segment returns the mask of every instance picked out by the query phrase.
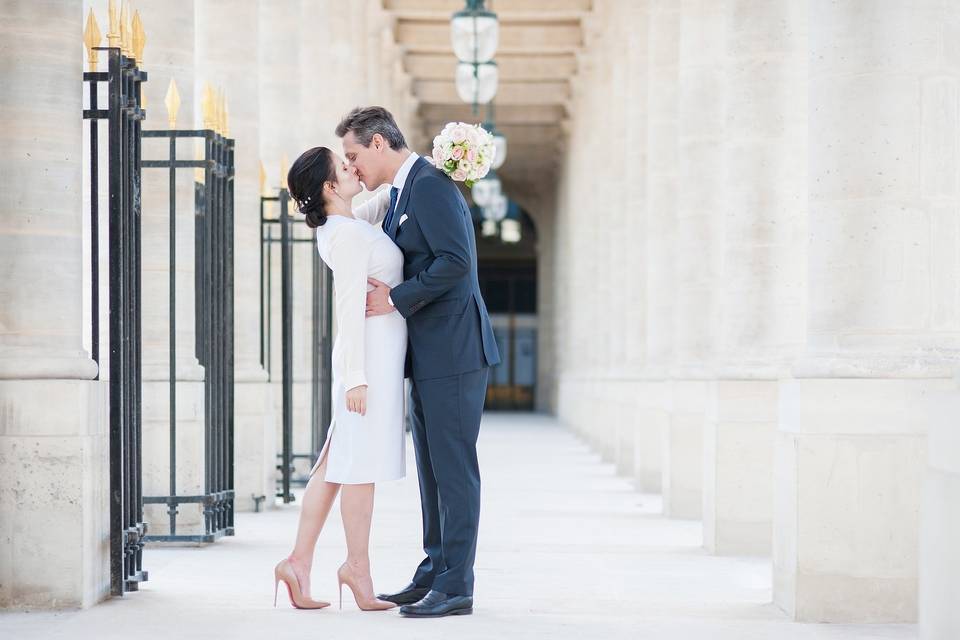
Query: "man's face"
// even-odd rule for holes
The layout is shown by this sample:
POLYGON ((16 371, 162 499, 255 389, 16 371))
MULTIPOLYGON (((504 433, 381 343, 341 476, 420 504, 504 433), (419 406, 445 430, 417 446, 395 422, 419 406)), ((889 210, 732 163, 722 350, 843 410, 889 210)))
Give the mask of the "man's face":
POLYGON ((369 191, 375 190, 385 182, 383 166, 384 158, 382 151, 384 143, 379 135, 375 135, 369 147, 362 146, 351 130, 342 138, 342 143, 345 159, 350 166, 356 169, 359 179, 369 191))

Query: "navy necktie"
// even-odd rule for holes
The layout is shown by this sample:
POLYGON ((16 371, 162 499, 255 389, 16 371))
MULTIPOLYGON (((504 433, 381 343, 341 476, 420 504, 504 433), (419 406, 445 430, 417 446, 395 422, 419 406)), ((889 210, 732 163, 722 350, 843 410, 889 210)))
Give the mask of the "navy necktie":
POLYGON ((390 202, 388 211, 384 221, 383 230, 389 233, 398 199, 399 191, 398 187, 392 186, 390 192, 390 202))

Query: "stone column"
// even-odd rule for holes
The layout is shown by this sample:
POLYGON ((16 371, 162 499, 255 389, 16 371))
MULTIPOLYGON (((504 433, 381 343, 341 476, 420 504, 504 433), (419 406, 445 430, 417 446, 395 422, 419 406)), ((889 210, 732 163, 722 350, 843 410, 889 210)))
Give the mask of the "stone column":
POLYGON ((724 158, 724 200, 718 213, 724 220, 722 283, 719 289, 720 306, 717 381, 711 384, 704 438, 704 544, 710 552, 769 555, 772 538, 773 441, 776 428, 778 401, 778 378, 788 376, 790 356, 796 353, 803 339, 806 173, 806 16, 803 3, 777 0, 759 5, 752 0, 732 0, 727 7, 727 55, 723 77, 726 103, 724 158))
POLYGON ((197 0, 196 50, 198 79, 223 88, 229 108, 229 136, 235 139, 234 221, 235 391, 234 440, 236 509, 241 512, 255 510, 257 498, 265 498, 264 507, 272 505, 276 486, 277 445, 272 404, 265 370, 260 362, 260 233, 259 214, 260 120, 259 65, 255 62, 258 55, 260 19, 257 3, 236 3, 225 0, 197 0))
POLYGON ((677 73, 679 38, 679 12, 677 4, 670 0, 649 0, 649 14, 647 68, 649 90, 647 94, 646 154, 648 161, 645 183, 647 216, 643 236, 646 278, 646 331, 644 347, 645 365, 642 375, 644 380, 637 398, 636 417, 637 426, 634 441, 635 475, 638 488, 645 492, 660 492, 662 488, 663 458, 663 437, 669 421, 669 386, 666 381, 674 350, 675 258, 677 179, 677 73))
POLYGON ((722 221, 716 205, 724 190, 723 173, 724 98, 722 89, 723 63, 725 52, 725 17, 722 3, 685 0, 681 2, 678 83, 678 183, 676 240, 677 272, 676 302, 674 321, 676 327, 671 416, 664 438, 663 481, 664 514, 675 517, 700 518, 702 510, 703 427, 712 361, 716 352, 717 297, 722 221))
MULTIPOLYGON (((563 346, 557 351, 558 377, 558 416, 594 447, 600 448, 599 421, 591 416, 596 404, 590 382, 594 375, 595 355, 586 346, 590 337, 591 309, 595 303, 590 286, 586 286, 585 265, 593 256, 594 249, 591 245, 592 223, 577 224, 577 214, 586 209, 583 193, 578 187, 578 178, 586 170, 585 153, 568 153, 564 155, 558 179, 559 190, 556 229, 556 255, 567 257, 558 264, 555 293, 556 300, 569 299, 570 292, 575 292, 577 304, 562 304, 558 306, 557 343, 563 346)), ((567 149, 585 149, 591 147, 579 114, 590 112, 590 96, 594 93, 593 80, 594 67, 592 53, 585 51, 578 55, 578 73, 571 81, 570 119, 564 122, 564 130, 569 140, 567 149)))
POLYGON ((960 391, 956 388, 935 397, 930 403, 926 469, 924 473, 921 512, 919 563, 919 628, 921 640, 945 640, 960 637, 960 610, 956 605, 956 595, 960 586, 960 546, 956 545, 960 537, 960 511, 956 508, 960 501, 960 431, 957 427, 957 417, 960 413, 960 391))
POLYGON ((887 3, 882 10, 868 0, 839 3, 819 0, 810 3, 809 102, 809 214, 807 339, 804 354, 793 367, 794 379, 780 382, 780 419, 775 448, 774 601, 796 619, 806 621, 908 622, 916 619, 920 491, 923 474, 925 424, 921 411, 930 392, 950 387, 960 333, 960 304, 956 284, 960 276, 958 207, 960 203, 958 140, 958 69, 955 42, 956 8, 936 0, 887 3))
MULTIPOLYGON (((84 14, 81 0, 34 1, 3 0, 0 5, 0 82, 0 146, 0 300, 0 495, 0 608, 87 607, 109 595, 109 544, 108 417, 106 383, 95 379, 98 369, 84 349, 82 287, 84 273, 82 219, 83 119, 81 35, 84 14)), ((100 345, 105 364, 108 345, 100 345)))
POLYGON ((614 225, 607 229, 611 241, 609 269, 613 286, 608 295, 618 303, 613 311, 615 339, 611 347, 612 367, 618 378, 611 405, 615 407, 616 459, 617 472, 630 478, 635 475, 638 398, 643 389, 641 378, 645 357, 647 274, 645 268, 644 227, 646 223, 647 123, 646 97, 648 17, 647 2, 613 3, 608 20, 607 56, 612 70, 613 87, 622 87, 625 99, 610 101, 613 110, 606 122, 615 123, 610 127, 611 137, 620 141, 612 173, 617 180, 612 191, 616 198, 612 205, 614 225))
MULTIPOLYGON (((169 496, 170 370, 169 320, 170 298, 170 229, 169 170, 148 167, 143 170, 142 202, 143 372, 143 496, 169 496)), ((176 329, 176 494, 185 495, 204 493, 205 437, 204 369, 198 363, 196 351, 195 233, 195 174, 191 169, 178 170, 176 193, 175 283, 176 329)), ((164 101, 171 78, 176 81, 181 98, 177 128, 202 128, 196 79, 194 0, 187 0, 173 8, 150 3, 139 8, 148 39, 142 66, 150 76, 142 88, 148 104, 143 129, 168 129, 168 120, 164 101)), ((178 507, 177 532, 186 534, 203 532, 202 506, 184 503, 178 507)), ((143 516, 151 534, 164 535, 170 531, 166 505, 146 503, 143 516)), ((142 153, 143 159, 167 159, 169 153, 167 140, 144 138, 142 153)), ((177 143, 177 157, 202 157, 202 148, 190 140, 177 143)))
MULTIPOLYGON (((280 0, 262 0, 258 4, 258 22, 256 55, 257 67, 259 161, 264 164, 267 190, 276 195, 285 177, 281 173, 304 151, 323 142, 315 139, 304 110, 307 106, 302 100, 302 89, 311 83, 302 81, 301 50, 307 30, 301 31, 301 20, 323 10, 297 2, 287 2, 280 0)), ((265 363, 270 373, 269 392, 271 407, 267 415, 273 415, 273 441, 276 453, 282 448, 281 249, 278 243, 270 245, 267 268, 270 272, 270 299, 266 302, 270 328, 269 343, 269 362, 265 363)), ((307 452, 310 447, 310 421, 302 417, 302 409, 294 410, 293 429, 293 453, 307 452)), ((304 282, 310 271, 304 270, 301 245, 294 245, 293 280, 294 314, 302 307, 303 286, 298 291, 298 283, 304 282)), ((302 379, 301 351, 294 346, 294 380, 302 379)), ((293 323, 294 345, 303 337, 304 327, 295 314, 293 323)), ((294 386, 294 406, 300 405, 304 390, 294 386)), ((271 225, 272 238, 279 238, 279 225, 271 225)), ((278 215, 278 205, 273 203, 268 213, 278 215)), ((302 236, 307 231, 294 225, 294 233, 302 236)), ((313 33, 309 39, 322 38, 322 34, 313 33)), ((276 470, 273 475, 275 483, 278 476, 276 470)), ((267 502, 273 502, 270 493, 267 502)), ((274 458, 274 466, 280 461, 274 458)), ((300 461, 301 467, 308 463, 300 461)))

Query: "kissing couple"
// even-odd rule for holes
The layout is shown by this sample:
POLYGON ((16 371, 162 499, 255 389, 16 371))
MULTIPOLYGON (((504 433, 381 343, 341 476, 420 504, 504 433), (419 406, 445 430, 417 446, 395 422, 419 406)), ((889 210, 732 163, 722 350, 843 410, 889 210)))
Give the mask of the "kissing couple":
POLYGON ((410 150, 392 115, 382 107, 355 108, 336 126, 344 157, 323 146, 306 150, 291 166, 287 179, 289 194, 315 231, 318 254, 333 272, 338 329, 332 353, 333 385, 331 426, 305 489, 294 548, 275 568, 275 590, 284 581, 292 604, 299 609, 320 609, 330 604, 311 597, 310 579, 315 544, 339 492, 348 556, 337 572, 340 591, 347 584, 361 610, 385 610, 400 606, 401 617, 439 617, 473 613, 474 570, 480 513, 481 481, 476 447, 490 367, 501 362, 491 323, 479 288, 475 234, 469 207, 453 179, 410 150), (374 595, 368 548, 376 483, 405 477, 404 378, 412 379, 412 436, 419 478, 425 556, 407 585, 395 593, 374 595), (365 187, 372 191, 390 185, 356 208, 352 201, 365 187))

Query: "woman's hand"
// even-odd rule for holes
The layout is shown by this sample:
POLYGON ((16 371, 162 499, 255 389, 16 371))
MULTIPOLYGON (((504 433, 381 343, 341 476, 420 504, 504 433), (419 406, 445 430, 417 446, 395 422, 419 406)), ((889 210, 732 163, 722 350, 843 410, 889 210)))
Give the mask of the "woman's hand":
POLYGON ((347 391, 346 396, 346 403, 348 411, 358 413, 365 417, 367 400, 367 385, 360 385, 347 391))

